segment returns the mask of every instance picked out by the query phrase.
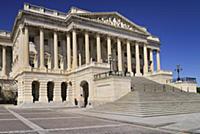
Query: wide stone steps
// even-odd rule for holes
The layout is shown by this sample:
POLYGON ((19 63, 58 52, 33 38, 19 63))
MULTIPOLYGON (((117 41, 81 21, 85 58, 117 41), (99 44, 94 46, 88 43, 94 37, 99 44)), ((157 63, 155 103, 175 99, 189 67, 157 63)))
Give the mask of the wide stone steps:
POLYGON ((134 77, 132 81, 132 85, 134 85, 134 91, 129 93, 118 100, 114 102, 108 103, 92 109, 90 111, 96 112, 100 112, 116 114, 121 114, 129 116, 138 116, 145 117, 156 116, 167 115, 178 114, 193 113, 200 112, 200 95, 198 94, 193 93, 189 93, 182 91, 179 89, 166 85, 162 85, 153 81, 140 77, 138 78, 134 77))

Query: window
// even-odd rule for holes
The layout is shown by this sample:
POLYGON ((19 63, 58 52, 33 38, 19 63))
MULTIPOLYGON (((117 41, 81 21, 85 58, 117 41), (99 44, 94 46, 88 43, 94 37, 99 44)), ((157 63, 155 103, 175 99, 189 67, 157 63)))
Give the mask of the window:
POLYGON ((58 41, 58 47, 61 47, 61 43, 62 42, 58 41))
POLYGON ((47 46, 48 46, 48 39, 44 39, 44 45, 47 46))
POLYGON ((45 58, 45 62, 44 60, 45 64, 45 67, 48 68, 48 59, 45 58))
POLYGON ((58 68, 60 69, 61 68, 60 63, 61 65, 61 60, 59 58, 58 63, 58 68))
POLYGON ((30 66, 34 68, 34 60, 31 56, 29 62, 30 66))
POLYGON ((127 53, 124 53, 124 56, 127 57, 127 53))
POLYGON ((29 42, 33 42, 34 44, 34 37, 33 36, 29 36, 29 42))

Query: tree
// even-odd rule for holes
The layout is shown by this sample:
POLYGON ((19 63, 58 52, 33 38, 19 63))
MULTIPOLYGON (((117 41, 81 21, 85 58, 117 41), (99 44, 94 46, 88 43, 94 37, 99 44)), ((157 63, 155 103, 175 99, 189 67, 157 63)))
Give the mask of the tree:
POLYGON ((200 93, 200 87, 197 87, 197 93, 200 93))

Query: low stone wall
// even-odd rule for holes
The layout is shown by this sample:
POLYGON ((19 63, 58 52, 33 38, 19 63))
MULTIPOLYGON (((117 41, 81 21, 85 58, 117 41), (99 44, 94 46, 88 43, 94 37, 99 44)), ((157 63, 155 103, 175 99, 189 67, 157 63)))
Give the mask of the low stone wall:
POLYGON ((154 81, 159 83, 162 84, 167 84, 170 79, 171 81, 172 77, 172 72, 168 71, 158 71, 160 72, 155 72, 152 74, 147 75, 146 78, 147 78, 154 81))
POLYGON ((125 77, 111 76, 103 79, 95 80, 95 94, 94 101, 101 103, 111 102, 116 100, 127 94, 127 93, 131 91, 131 78, 129 77, 125 77))
POLYGON ((176 82, 174 83, 170 83, 169 85, 173 86, 180 89, 181 90, 185 91, 186 92, 190 92, 197 93, 197 84, 195 83, 181 82, 176 82))

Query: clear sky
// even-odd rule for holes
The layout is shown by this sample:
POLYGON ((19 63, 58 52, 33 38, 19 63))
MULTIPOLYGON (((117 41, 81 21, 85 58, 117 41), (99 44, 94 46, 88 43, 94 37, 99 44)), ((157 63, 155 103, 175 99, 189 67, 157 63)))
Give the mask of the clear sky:
POLYGON ((58 10, 63 12, 67 12, 71 6, 73 6, 87 10, 92 11, 116 11, 120 13, 132 21, 139 25, 144 26, 153 34, 159 37, 161 41, 161 65, 162 69, 174 71, 177 64, 181 65, 183 69, 180 76, 185 76, 196 77, 200 85, 200 0, 1 0, 0 9, 0 29, 4 30, 11 31, 14 21, 16 15, 19 10, 23 8, 23 3, 25 2, 42 6, 52 9, 58 10))

